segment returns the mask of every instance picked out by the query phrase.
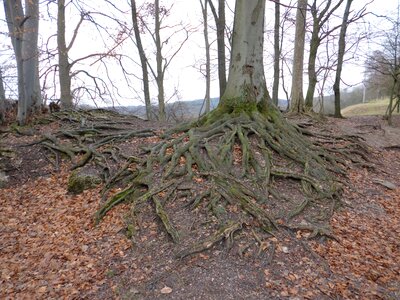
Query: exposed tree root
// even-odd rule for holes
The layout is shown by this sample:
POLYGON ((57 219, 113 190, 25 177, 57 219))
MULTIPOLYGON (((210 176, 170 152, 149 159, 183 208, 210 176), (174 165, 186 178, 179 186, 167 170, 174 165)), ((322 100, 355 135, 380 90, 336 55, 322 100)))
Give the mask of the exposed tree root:
MULTIPOLYGON (((72 161, 72 169, 95 165, 102 170, 104 181, 102 192, 103 202, 95 217, 97 223, 115 206, 124 202, 131 202, 131 215, 136 216, 144 206, 150 205, 161 224, 172 240, 180 246, 176 257, 183 257, 209 249, 223 240, 233 244, 233 234, 238 231, 251 232, 247 236, 253 238, 259 246, 259 252, 268 249, 262 239, 284 228, 311 231, 313 236, 332 236, 326 224, 338 203, 344 181, 343 176, 349 163, 369 166, 367 148, 354 136, 338 137, 315 133, 287 122, 280 113, 273 109, 266 113, 260 113, 256 109, 239 113, 235 111, 225 112, 220 108, 195 123, 182 125, 163 134, 162 139, 156 137, 149 148, 142 148, 142 153, 126 155, 121 149, 125 142, 156 136, 153 130, 132 130, 131 118, 116 114, 111 116, 105 110, 61 112, 53 115, 53 119, 60 123, 61 130, 51 135, 44 135, 37 143, 47 149, 47 158, 54 157, 54 166, 58 169, 60 156, 65 156, 72 161), (195 228, 196 235, 176 218, 179 210, 191 216, 200 215, 202 229, 195 228), (256 227, 260 233, 255 234, 256 227)), ((245 252, 251 243, 240 247, 239 252, 245 252)), ((274 247, 269 255, 272 260, 274 247)), ((135 231, 131 225, 129 232, 135 231)))
MULTIPOLYGON (((35 144, 40 144, 49 151, 54 158, 52 161, 48 155, 47 157, 49 161, 58 168, 58 154, 60 153, 67 156, 73 163, 71 170, 80 168, 92 161, 102 169, 105 181, 116 180, 115 176, 110 176, 110 170, 108 160, 113 160, 118 163, 127 159, 121 152, 117 144, 134 138, 149 137, 154 136, 155 132, 149 129, 143 130, 133 130, 130 128, 134 117, 122 115, 105 110, 99 109, 95 110, 63 111, 52 114, 46 121, 59 122, 61 129, 54 135, 46 134, 39 141, 23 146, 29 146, 35 144)), ((43 123, 43 120, 38 121, 43 123)))
POLYGON ((203 251, 207 250, 213 247, 217 243, 224 239, 228 241, 228 243, 233 243, 233 237, 234 233, 242 228, 242 224, 239 222, 229 222, 224 225, 217 231, 209 237, 183 250, 176 254, 176 257, 181 259, 192 254, 199 253, 203 251))
MULTIPOLYGON (((162 141, 147 149, 145 159, 127 162, 135 165, 132 171, 126 166, 107 182, 107 189, 121 183, 121 178, 129 178, 127 186, 120 192, 108 199, 96 215, 98 221, 114 206, 124 201, 132 201, 132 212, 138 204, 153 203, 157 216, 175 243, 180 240, 179 224, 174 222, 169 206, 173 207, 172 202, 184 203, 183 209, 196 210, 208 208, 208 213, 215 218, 218 229, 208 237, 179 252, 177 256, 182 257, 208 249, 223 239, 229 238, 246 223, 258 227, 268 233, 279 228, 282 223, 293 228, 312 230, 316 234, 330 236, 329 231, 320 226, 302 228, 300 215, 307 209, 317 209, 322 205, 334 207, 340 194, 342 185, 336 174, 345 174, 347 161, 362 162, 366 157, 362 149, 351 148, 352 139, 342 139, 343 151, 325 146, 324 142, 333 140, 325 136, 316 136, 310 132, 305 133, 316 138, 312 141, 304 136, 301 129, 288 123, 276 110, 267 115, 255 111, 238 114, 225 114, 215 111, 195 124, 184 125, 165 134, 162 141), (288 209, 280 216, 269 206, 273 203, 288 203, 288 209), (292 196, 281 190, 287 180, 296 189, 292 196), (195 186, 193 190, 187 189, 184 185, 195 186)), ((325 215, 329 220, 330 214, 325 215)))

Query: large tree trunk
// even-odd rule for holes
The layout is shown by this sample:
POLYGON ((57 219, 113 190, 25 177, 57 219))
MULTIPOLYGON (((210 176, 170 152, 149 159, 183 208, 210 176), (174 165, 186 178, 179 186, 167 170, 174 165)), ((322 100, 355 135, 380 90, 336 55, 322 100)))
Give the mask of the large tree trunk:
POLYGON ((26 20, 23 26, 23 35, 22 54, 23 66, 24 88, 24 93, 27 110, 34 111, 40 111, 41 101, 38 65, 38 40, 39 18, 39 5, 38 0, 34 1, 30 0, 25 0, 25 16, 26 20))
POLYGON ((278 93, 279 89, 280 69, 280 15, 280 2, 279 0, 275 0, 275 12, 274 35, 274 76, 272 94, 272 102, 276 105, 278 105, 278 93))
POLYGON ((21 0, 12 0, 8 1, 3 1, 4 5, 6 18, 9 31, 13 47, 17 65, 18 81, 18 107, 17 120, 20 125, 24 125, 26 121, 27 115, 27 105, 25 96, 23 64, 22 54, 23 34, 23 24, 25 20, 21 0))
POLYGON ((264 20, 265 0, 251 1, 237 0, 235 10, 239 13, 235 13, 231 60, 228 80, 225 92, 222 97, 219 106, 230 111, 259 109, 257 110, 263 110, 267 107, 267 103, 270 99, 266 86, 263 64, 263 38, 264 20))
POLYGON ((217 29, 217 40, 218 62, 218 73, 219 79, 220 97, 221 99, 225 90, 227 82, 226 81, 226 65, 225 42, 225 27, 226 23, 225 16, 225 0, 218 0, 218 14, 212 1, 213 0, 207 0, 210 5, 215 21, 217 29))
POLYGON ((264 74, 263 51, 263 46, 264 42, 263 38, 264 22, 265 0, 252 1, 236 0, 234 27, 232 42, 232 50, 228 81, 223 95, 219 104, 219 109, 225 112, 234 112, 259 110, 265 112, 268 104, 271 100, 267 88, 264 74))
POLYGON ((71 91, 71 81, 70 70, 71 66, 68 59, 68 49, 66 44, 65 31, 65 0, 58 0, 58 8, 57 31, 58 56, 59 72, 60 90, 61 96, 60 101, 62 109, 73 109, 73 101, 71 91))
POLYGON ((293 63, 292 88, 291 93, 290 112, 295 113, 300 113, 304 112, 304 106, 303 83, 303 68, 304 56, 305 34, 306 15, 307 9, 307 0, 299 0, 297 7, 296 19, 295 40, 295 45, 293 63))
POLYGON ((152 117, 151 112, 151 102, 150 95, 149 80, 149 76, 147 66, 147 58, 142 44, 140 32, 139 27, 137 12, 136 2, 135 0, 131 0, 131 10, 133 27, 135 36, 136 44, 138 50, 141 63, 142 72, 143 80, 143 88, 144 96, 146 111, 146 116, 149 121, 152 117))
POLYGON ((338 57, 337 68, 335 77, 335 81, 333 87, 335 99, 335 109, 334 116, 338 118, 342 118, 341 111, 340 86, 341 76, 346 45, 346 41, 345 40, 347 28, 348 24, 347 23, 350 12, 350 8, 353 0, 347 0, 345 11, 343 15, 343 18, 340 32, 338 48, 338 57))

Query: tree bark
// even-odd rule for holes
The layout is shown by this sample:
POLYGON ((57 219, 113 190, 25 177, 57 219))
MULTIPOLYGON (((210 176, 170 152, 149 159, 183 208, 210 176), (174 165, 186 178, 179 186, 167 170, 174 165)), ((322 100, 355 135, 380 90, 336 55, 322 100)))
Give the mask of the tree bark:
POLYGON ((26 99, 26 109, 30 111, 28 113, 40 111, 41 104, 41 100, 38 65, 38 42, 39 20, 39 4, 38 0, 25 0, 25 17, 26 21, 24 22, 23 29, 22 57, 23 65, 24 89, 24 95, 26 99))
POLYGON ((66 44, 65 31, 65 0, 58 0, 58 6, 57 29, 58 60, 59 75, 60 87, 60 103, 62 109, 73 109, 73 100, 71 90, 71 79, 70 70, 71 66, 69 62, 68 55, 69 50, 66 44))
POLYGON ((146 111, 146 116, 148 120, 152 119, 151 110, 150 88, 149 87, 149 76, 147 66, 147 59, 142 43, 139 27, 137 12, 136 2, 135 0, 131 0, 131 11, 133 27, 135 36, 136 44, 138 50, 141 63, 142 72, 143 80, 143 88, 144 96, 146 111))
POLYGON ((297 6, 296 20, 295 39, 295 44, 293 64, 292 86, 290 108, 290 112, 295 113, 300 113, 304 112, 304 106, 303 83, 303 68, 304 56, 305 34, 306 15, 307 9, 307 0, 299 0, 297 6))
POLYGON ((348 24, 347 24, 350 12, 351 5, 353 0, 347 0, 345 11, 343 15, 342 25, 341 26, 339 39, 338 50, 338 57, 337 68, 335 76, 335 81, 333 87, 335 99, 335 109, 334 116, 338 118, 342 118, 341 111, 341 104, 340 85, 342 69, 346 45, 346 33, 348 24))
POLYGON ((265 0, 237 0, 235 10, 234 27, 232 45, 232 50, 230 68, 227 86, 220 102, 219 107, 229 111, 246 110, 251 110, 256 109, 263 111, 267 108, 267 104, 271 100, 267 90, 263 64, 263 39, 265 0))
POLYGON ((313 101, 316 85, 318 80, 317 79, 316 66, 316 62, 318 51, 321 41, 319 37, 319 31, 313 30, 313 31, 310 44, 310 49, 308 65, 308 76, 309 80, 308 87, 306 95, 305 103, 305 107, 307 111, 312 111, 313 109, 313 101))
POLYGON ((280 48, 280 0, 275 0, 275 11, 274 34, 274 76, 272 94, 272 101, 277 107, 278 105, 278 94, 279 90, 280 68, 280 57, 281 53, 280 48))
POLYGON ((9 1, 3 1, 4 5, 6 18, 10 37, 12 42, 13 47, 17 65, 18 83, 18 105, 17 120, 20 125, 24 125, 26 121, 27 117, 27 105, 25 96, 23 64, 22 54, 23 34, 23 26, 24 14, 21 0, 11 0, 9 1))

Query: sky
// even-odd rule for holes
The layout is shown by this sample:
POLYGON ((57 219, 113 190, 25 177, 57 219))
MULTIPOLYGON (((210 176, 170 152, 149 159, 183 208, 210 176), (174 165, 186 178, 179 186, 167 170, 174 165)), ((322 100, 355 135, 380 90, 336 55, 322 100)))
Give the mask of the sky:
MULTIPOLYGON (((166 25, 175 25, 181 22, 188 28, 197 28, 198 30, 192 33, 180 52, 174 59, 168 69, 165 83, 166 89, 166 99, 169 99, 175 90, 179 90, 179 96, 173 96, 170 101, 181 100, 203 99, 205 92, 205 78, 199 71, 199 67, 205 56, 200 0, 165 0, 160 2, 169 7, 173 4, 170 16, 166 20, 166 25)), ((139 61, 136 50, 131 42, 125 47, 117 48, 116 51, 132 58, 133 60, 125 59, 122 65, 132 73, 130 84, 134 90, 126 88, 128 84, 118 67, 111 67, 108 74, 118 87, 118 92, 114 96, 117 104, 126 105, 136 105, 141 104, 141 83, 140 79, 141 73, 137 63, 139 61)), ((72 59, 78 58, 90 53, 104 51, 102 38, 109 42, 107 37, 100 38, 96 29, 85 22, 80 30, 76 44, 71 50, 70 54, 72 59)), ((363 63, 365 58, 361 55, 376 46, 365 41, 357 50, 354 56, 345 64, 343 72, 343 82, 350 87, 363 81, 363 63)), ((272 87, 272 75, 271 71, 272 53, 271 32, 273 24, 273 3, 267 0, 266 21, 265 56, 264 55, 267 86, 272 87)), ((369 5, 368 10, 381 15, 386 15, 396 11, 398 0, 388 0, 382 1, 376 0, 369 5)), ((48 37, 55 33, 56 27, 56 20, 48 16, 47 12, 42 10, 42 20, 40 26, 43 44, 48 41, 48 37)), ((67 39, 71 38, 74 26, 80 17, 72 7, 68 13, 67 34, 67 39)), ((293 27, 285 35, 284 51, 290 52, 293 46, 293 27)), ((212 78, 211 97, 219 96, 218 86, 217 71, 214 67, 212 78)), ((227 24, 232 25, 234 0, 228 0, 226 10, 227 24)), ((101 9, 112 13, 111 7, 97 7, 100 1, 92 0, 86 0, 84 4, 95 9, 101 9)), ((181 38, 171 38, 166 50, 172 51, 180 44, 181 38)), ((93 73, 105 74, 104 66, 95 64, 88 67, 93 73)), ((150 35, 143 35, 146 46, 146 53, 151 57, 152 45, 149 41, 150 35)), ((1 50, 9 45, 9 38, 3 33, 0 37, 1 50)), ((210 28, 210 41, 213 46, 212 54, 216 54, 215 32, 210 28)), ((367 16, 367 21, 373 24, 379 24, 380 28, 385 25, 374 16, 367 16)), ((367 0, 354 0, 353 8, 358 9, 365 4, 367 0)), ((359 24, 348 31, 359 31, 371 25, 359 24)), ((3 66, 9 59, 2 50, 0 54, 0 60, 3 66)), ((104 19, 98 18, 113 33, 113 23, 108 24, 104 19)), ((286 88, 290 90, 290 74, 286 71, 287 75, 285 80, 286 88)), ((130 22, 130 17, 128 13, 123 19, 119 14, 120 21, 130 22)), ((156 89, 153 81, 152 88, 152 99, 156 99, 156 89)), ((0 32, 7 32, 4 21, 0 25, 0 32)), ((122 9, 129 11, 125 1, 120 1, 122 9)), ((214 22, 210 11, 209 25, 214 28, 214 22)), ((0 15, 0 20, 4 20, 4 14, 1 2, 0 15)), ((49 39, 51 47, 55 50, 55 39, 49 39)), ((279 98, 286 98, 285 94, 281 88, 279 98)), ((291 4, 288 0, 281 0, 285 4, 291 4)), ((162 35, 167 37, 167 31, 163 31, 162 35)), ((138 6, 144 0, 137 0, 138 6)), ((287 55, 290 65, 291 55, 287 55)), ((330 47, 335 47, 335 40, 330 47)), ((229 59, 229 50, 226 55, 229 59)), ((307 61, 307 52, 304 59, 307 61)))

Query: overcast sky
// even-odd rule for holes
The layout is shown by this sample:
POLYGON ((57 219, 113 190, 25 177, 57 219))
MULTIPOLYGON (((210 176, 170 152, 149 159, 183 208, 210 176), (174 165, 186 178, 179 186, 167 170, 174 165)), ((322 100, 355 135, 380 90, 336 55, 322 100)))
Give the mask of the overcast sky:
MULTIPOLYGON (((200 99, 204 97, 205 89, 205 81, 198 68, 205 55, 203 34, 201 24, 202 20, 199 0, 165 0, 160 3, 163 3, 168 7, 173 3, 173 8, 168 19, 169 24, 176 24, 181 22, 199 30, 192 34, 180 53, 171 64, 165 81, 167 98, 177 89, 182 100, 200 99)), ((78 44, 71 50, 71 57, 76 58, 92 52, 100 51, 103 47, 101 39, 93 28, 82 26, 78 40, 78 44)), ((272 36, 267 34, 273 27, 273 3, 267 0, 266 22, 265 57, 267 85, 272 86, 271 64, 272 60, 272 36)), ((356 56, 344 66, 343 81, 350 85, 360 83, 363 78, 363 65, 364 58, 356 56)), ((137 87, 138 94, 134 94, 131 90, 125 89, 126 85, 121 74, 116 70, 112 75, 113 79, 120 85, 119 90, 121 97, 117 99, 119 103, 124 105, 141 103, 135 98, 140 97, 140 81, 134 81, 133 85, 137 87)), ((387 0, 383 1, 375 0, 369 7, 369 11, 382 15, 393 14, 396 10, 398 0, 387 0)), ((49 35, 56 33, 56 20, 48 17, 47 12, 41 11, 43 19, 39 27, 45 41, 49 35)), ((67 31, 67 38, 72 35, 73 26, 79 17, 72 9, 68 14, 67 31)), ((217 74, 215 69, 213 75, 211 97, 219 96, 217 74)), ((232 11, 234 7, 234 0, 229 0, 226 11, 228 24, 232 24, 232 11)), ((131 55, 138 62, 137 52, 131 44, 129 48, 117 49, 127 55, 131 55)), ((375 46, 365 41, 358 50, 360 55, 375 46)), ((100 10, 98 0, 85 0, 84 3, 100 10)), ((2 34, 0 42, 3 50, 9 44, 9 38, 2 34)), ((384 23, 371 15, 366 20, 382 27, 384 23)), ((369 1, 363 0, 354 0, 353 8, 358 9, 369 1)), ((129 63, 128 68, 139 77, 141 76, 140 69, 129 63)), ((285 50, 290 50, 292 46, 292 40, 290 36, 284 45, 285 50)), ((367 24, 352 26, 351 30, 359 31, 362 27, 366 28, 367 24)), ((172 39, 171 50, 179 44, 179 39, 172 39)), ((2 50, 0 58, 3 67, 7 60, 2 50)), ((2 21, 0 29, 3 33, 7 31, 6 24, 2 21)), ((210 29, 210 43, 215 39, 215 33, 210 29)), ((3 3, 1 3, 0 18, 4 21, 3 3)), ((100 65, 95 71, 101 73, 105 71, 100 65)), ((152 98, 156 99, 156 91, 152 88, 152 98)), ((146 53, 150 54, 152 48, 148 44, 146 53)), ((210 14, 210 25, 214 26, 214 21, 210 14)), ((126 1, 117 2, 126 8, 126 1)), ((125 20, 129 24, 130 20, 128 13, 125 20)), ((290 84, 290 78, 286 78, 286 84, 290 84)), ((293 30, 288 32, 286 38, 292 34, 293 30)), ((291 1, 280 1, 288 5, 291 1)), ((286 98, 281 90, 280 97, 286 98)), ((105 7, 106 12, 110 12, 109 8, 105 7)), ((216 43, 213 44, 215 54, 216 43)), ((140 0, 138 6, 144 1, 140 0)), ((306 52, 305 63, 308 55, 306 52)), ((227 51, 228 59, 230 53, 227 51)), ((148 39, 148 36, 143 39, 148 39)))

